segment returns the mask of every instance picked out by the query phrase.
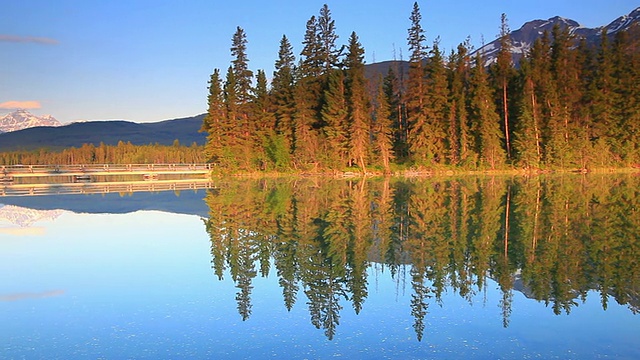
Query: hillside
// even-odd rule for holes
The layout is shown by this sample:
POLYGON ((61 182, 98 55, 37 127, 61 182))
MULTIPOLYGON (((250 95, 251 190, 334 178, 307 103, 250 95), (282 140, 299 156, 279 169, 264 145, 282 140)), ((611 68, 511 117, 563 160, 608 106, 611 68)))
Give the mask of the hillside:
POLYGON ((135 145, 140 145, 157 143, 163 145, 171 145, 177 139, 182 145, 190 145, 195 142, 200 145, 204 144, 206 138, 205 134, 199 132, 204 114, 195 116, 152 123, 137 123, 125 121, 94 121, 79 123, 75 123, 59 127, 36 127, 0 134, 0 151, 25 150, 30 150, 42 148, 57 149, 72 147, 79 147, 86 143, 98 146, 101 142, 108 145, 116 145, 119 141, 130 142, 135 145))

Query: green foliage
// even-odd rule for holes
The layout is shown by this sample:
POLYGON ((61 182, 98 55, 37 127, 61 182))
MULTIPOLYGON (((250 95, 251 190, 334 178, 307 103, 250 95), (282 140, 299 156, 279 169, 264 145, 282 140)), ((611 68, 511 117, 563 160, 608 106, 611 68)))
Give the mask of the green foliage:
POLYGON ((428 48, 418 3, 413 3, 407 38, 409 52, 408 73, 394 65, 390 67, 380 90, 380 78, 364 78, 364 51, 354 31, 345 46, 339 46, 335 22, 327 5, 307 21, 298 65, 287 37, 282 37, 270 88, 264 71, 258 71, 254 87, 248 64, 246 33, 238 26, 232 40, 231 52, 233 59, 223 84, 218 69, 211 75, 208 100, 208 111, 202 129, 209 133, 204 155, 211 161, 243 171, 275 169, 318 172, 356 166, 363 172, 370 168, 389 172, 391 168, 419 168, 502 169, 510 165, 527 169, 635 166, 640 162, 640 86, 639 26, 619 33, 613 40, 604 32, 599 46, 591 47, 558 26, 538 39, 517 66, 512 62, 510 31, 505 13, 501 18, 498 55, 495 63, 487 67, 479 51, 471 61, 473 50, 468 39, 445 59, 439 48, 437 38, 428 48))

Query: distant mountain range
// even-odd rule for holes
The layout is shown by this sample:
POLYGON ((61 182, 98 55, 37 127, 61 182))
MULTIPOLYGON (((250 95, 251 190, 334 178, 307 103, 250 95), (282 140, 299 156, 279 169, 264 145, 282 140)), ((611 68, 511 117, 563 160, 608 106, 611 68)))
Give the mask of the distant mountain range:
POLYGON ((0 134, 0 151, 31 150, 42 148, 57 149, 72 147, 79 147, 86 143, 98 146, 101 142, 107 145, 116 145, 119 141, 130 142, 135 145, 155 144, 170 145, 176 140, 185 145, 190 145, 195 142, 200 145, 204 144, 207 134, 199 132, 203 121, 204 114, 196 116, 150 123, 136 123, 128 121, 93 121, 77 123, 61 126, 38 126, 0 134))
MULTIPOLYGON (((546 20, 535 20, 527 22, 520 28, 511 32, 512 52, 513 57, 516 62, 525 54, 529 51, 535 41, 543 35, 545 31, 551 34, 552 29, 556 25, 563 29, 568 29, 569 33, 575 36, 576 41, 583 38, 590 44, 594 45, 600 43, 602 31, 606 30, 608 35, 612 37, 619 32, 629 30, 632 25, 640 23, 640 6, 627 15, 624 15, 616 19, 607 25, 594 28, 588 28, 581 25, 576 21, 557 16, 546 20)), ((484 55, 487 65, 494 62, 500 49, 500 41, 497 39, 476 50, 484 55)))
POLYGON ((16 131, 28 128, 43 126, 55 127, 62 126, 61 123, 50 115, 36 116, 23 109, 20 109, 1 117, 0 118, 0 133, 16 131))
MULTIPOLYGON (((535 20, 527 22, 517 30, 511 31, 512 53, 513 59, 516 64, 531 48, 536 39, 541 38, 546 31, 551 35, 552 28, 556 25, 563 29, 567 28, 570 34, 575 36, 576 44, 580 38, 584 38, 588 44, 597 45, 601 40, 602 31, 606 30, 609 37, 612 38, 619 32, 629 30, 634 24, 640 27, 640 6, 627 15, 621 16, 607 25, 594 28, 588 28, 580 25, 577 21, 556 16, 546 20, 535 20)), ((408 62, 403 60, 394 60, 365 65, 367 79, 376 79, 380 74, 383 76, 387 75, 389 68, 392 68, 396 74, 402 73, 406 75, 408 71, 408 62)), ((500 41, 497 39, 474 51, 474 53, 481 52, 485 59, 485 65, 489 65, 494 62, 500 49, 500 41)), ((640 32, 635 36, 639 36, 640 32)))

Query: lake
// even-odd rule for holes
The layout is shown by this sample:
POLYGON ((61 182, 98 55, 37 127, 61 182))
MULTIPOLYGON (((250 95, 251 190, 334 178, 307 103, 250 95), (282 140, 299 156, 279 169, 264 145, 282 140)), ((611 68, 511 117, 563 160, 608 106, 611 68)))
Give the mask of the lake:
POLYGON ((256 180, 216 180, 214 189, 200 190, 102 194, 0 197, 0 359, 68 359, 289 358, 293 359, 360 358, 372 359, 479 358, 640 359, 640 176, 632 174, 605 175, 601 174, 527 177, 462 177, 370 180, 299 178, 256 180))

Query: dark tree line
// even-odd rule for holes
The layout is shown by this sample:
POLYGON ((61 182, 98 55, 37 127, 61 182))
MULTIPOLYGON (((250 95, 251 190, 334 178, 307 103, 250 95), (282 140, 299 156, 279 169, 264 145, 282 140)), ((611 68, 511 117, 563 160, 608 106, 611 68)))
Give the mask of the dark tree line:
POLYGON ((231 53, 234 59, 223 77, 219 69, 214 70, 209 83, 208 111, 201 129, 209 134, 204 156, 224 169, 250 171, 257 170, 343 170, 353 166, 364 172, 371 168, 389 173, 395 165, 428 168, 498 169, 508 167, 533 169, 631 166, 640 162, 640 33, 638 25, 611 38, 604 32, 599 45, 591 46, 558 27, 540 37, 517 65, 512 61, 509 29, 506 16, 502 16, 499 38, 501 48, 495 61, 489 65, 480 51, 473 51, 468 39, 448 55, 443 54, 437 40, 427 47, 419 6, 415 2, 410 17, 411 26, 408 30, 409 68, 407 75, 391 67, 387 75, 366 79, 364 71, 364 49, 354 31, 344 46, 339 46, 335 23, 327 4, 307 21, 301 54, 297 61, 287 36, 282 36, 271 84, 267 83, 265 71, 259 70, 255 74, 248 68, 247 36, 239 26, 232 39, 231 53))
POLYGON ((134 145, 129 142, 120 142, 116 145, 108 145, 101 143, 97 146, 90 144, 85 144, 78 148, 72 147, 57 151, 55 150, 42 149, 31 151, 16 151, 0 153, 0 165, 9 165, 25 164, 36 165, 47 165, 54 164, 65 165, 88 164, 141 164, 164 163, 204 163, 203 147, 194 143, 190 146, 180 145, 177 139, 172 146, 154 144, 144 145, 134 145))

